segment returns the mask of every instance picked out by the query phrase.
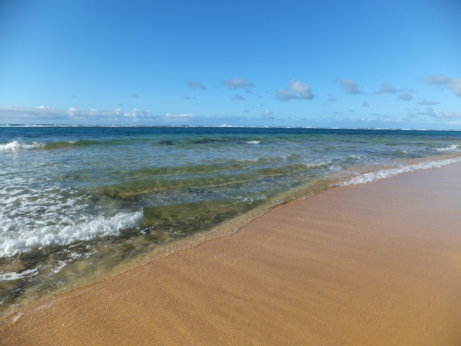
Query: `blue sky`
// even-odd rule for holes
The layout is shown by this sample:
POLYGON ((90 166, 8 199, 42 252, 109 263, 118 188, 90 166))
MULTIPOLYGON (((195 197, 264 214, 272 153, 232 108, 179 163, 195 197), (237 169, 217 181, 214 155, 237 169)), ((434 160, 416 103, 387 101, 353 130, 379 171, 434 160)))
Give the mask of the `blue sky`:
POLYGON ((0 123, 52 124, 191 125, 245 125, 461 129, 461 4, 460 0, 316 1, 98 1, 77 0, 57 1, 1 0, 0 5, 0 123))

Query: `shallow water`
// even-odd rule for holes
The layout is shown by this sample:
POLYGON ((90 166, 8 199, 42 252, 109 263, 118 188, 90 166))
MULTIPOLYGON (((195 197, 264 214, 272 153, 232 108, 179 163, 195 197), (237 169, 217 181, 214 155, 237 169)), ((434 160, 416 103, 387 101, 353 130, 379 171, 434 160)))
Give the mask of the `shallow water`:
POLYGON ((187 127, 167 128, 127 127, 20 127, 0 127, 0 311, 20 302, 79 285, 109 272, 121 264, 139 257, 162 245, 198 232, 209 231, 214 227, 258 208, 265 207, 313 192, 307 188, 321 181, 330 181, 329 185, 367 182, 413 170, 438 166, 459 160, 461 153, 461 132, 435 131, 298 129, 270 128, 196 128, 187 127))

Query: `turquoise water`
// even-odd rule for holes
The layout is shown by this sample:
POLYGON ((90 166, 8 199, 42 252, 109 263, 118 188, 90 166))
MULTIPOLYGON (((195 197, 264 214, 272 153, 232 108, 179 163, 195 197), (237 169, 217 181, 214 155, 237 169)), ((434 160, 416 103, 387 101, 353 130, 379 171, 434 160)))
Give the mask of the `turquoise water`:
POLYGON ((208 231, 220 224, 260 208, 264 208, 335 185, 366 182, 413 170, 435 167, 457 161, 461 153, 461 133, 444 131, 294 129, 279 128, 103 127, 11 127, 0 127, 0 311, 19 303, 83 284, 110 272, 119 265, 140 257, 163 245, 198 232, 208 231))

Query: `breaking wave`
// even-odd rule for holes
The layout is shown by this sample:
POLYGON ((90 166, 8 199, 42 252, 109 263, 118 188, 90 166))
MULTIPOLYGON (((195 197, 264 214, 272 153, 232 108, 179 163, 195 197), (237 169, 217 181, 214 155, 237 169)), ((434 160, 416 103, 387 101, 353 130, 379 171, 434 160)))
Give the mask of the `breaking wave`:
POLYGON ((48 246, 67 245, 77 241, 87 241, 99 237, 120 235, 120 231, 127 230, 135 227, 143 221, 144 218, 142 210, 137 212, 131 213, 120 212, 111 217, 98 216, 89 221, 77 224, 68 219, 68 224, 48 226, 29 229, 26 224, 19 232, 13 234, 8 231, 8 227, 4 227, 0 235, 0 257, 11 256, 37 248, 42 248, 48 246))
POLYGON ((390 178, 399 174, 412 172, 423 169, 439 168, 450 164, 455 163, 461 162, 461 157, 458 157, 449 159, 423 162, 417 164, 407 165, 402 165, 397 167, 384 169, 374 172, 361 174, 346 181, 339 185, 345 185, 362 184, 371 182, 383 179, 390 178))
POLYGON ((444 148, 435 148, 435 150, 440 151, 450 151, 455 150, 459 147, 456 145, 452 145, 444 148))
POLYGON ((5 144, 0 144, 0 151, 15 151, 23 149, 30 149, 43 148, 45 145, 45 143, 40 143, 34 142, 31 144, 26 144, 16 140, 5 144))

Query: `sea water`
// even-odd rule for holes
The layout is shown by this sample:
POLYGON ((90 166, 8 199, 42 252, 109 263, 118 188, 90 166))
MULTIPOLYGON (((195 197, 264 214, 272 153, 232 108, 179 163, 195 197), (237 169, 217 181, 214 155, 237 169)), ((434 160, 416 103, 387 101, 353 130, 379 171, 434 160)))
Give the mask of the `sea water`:
POLYGON ((461 161, 461 132, 441 131, 363 130, 287 128, 168 127, 2 126, 0 130, 0 312, 12 306, 62 290, 76 287, 109 273, 122 264, 147 254, 157 248, 199 232, 207 232, 220 225, 262 207, 267 208, 294 198, 299 198, 333 186, 364 183, 420 169, 427 169, 461 161))

